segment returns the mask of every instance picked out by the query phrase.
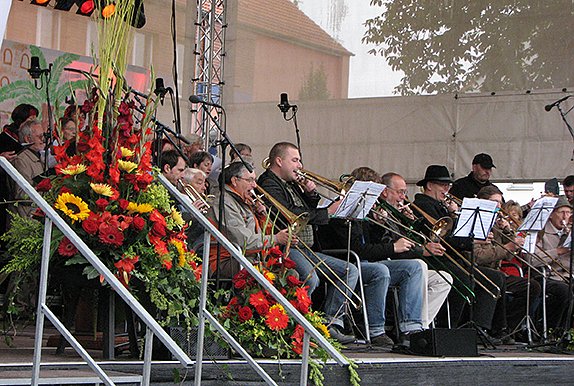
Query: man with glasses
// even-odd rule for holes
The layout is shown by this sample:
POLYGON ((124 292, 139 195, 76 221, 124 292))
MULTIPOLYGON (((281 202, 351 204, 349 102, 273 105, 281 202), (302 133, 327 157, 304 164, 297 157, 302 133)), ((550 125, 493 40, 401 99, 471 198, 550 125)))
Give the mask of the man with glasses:
MULTIPOLYGON (((262 230, 265 220, 265 208, 255 200, 252 194, 253 190, 256 186, 256 176, 254 172, 249 172, 242 162, 235 162, 228 165, 225 172, 224 191, 225 196, 224 203, 222 225, 222 231, 226 237, 244 253, 246 257, 251 257, 260 252, 265 245, 271 247, 273 243, 285 245, 290 241, 293 245, 297 244, 296 236, 290 235, 288 229, 283 229, 274 234, 267 234, 262 230)), ((228 252, 220 255, 219 267, 216 267, 216 255, 210 256, 210 267, 212 272, 218 269, 222 277, 230 278, 240 270, 239 263, 228 254, 228 252)), ((209 214, 216 223, 219 211, 218 202, 214 202, 213 210, 209 214)), ((211 252, 217 249, 211 247, 211 252)))
MULTIPOLYGON (((447 167, 442 165, 430 165, 426 170, 424 178, 416 183, 423 188, 423 193, 415 194, 414 205, 436 220, 448 216, 455 216, 456 205, 451 202, 449 207, 445 203, 446 195, 449 191, 452 181, 447 167)), ((459 293, 468 294, 471 283, 468 264, 454 254, 448 247, 446 252, 462 266, 467 270, 465 272, 449 260, 443 258, 442 262, 453 276, 459 286, 459 291, 450 291, 449 298, 452 322, 455 327, 463 323, 463 311, 469 302, 459 293)), ((488 293, 481 285, 474 285, 474 308, 473 321, 484 330, 491 330, 497 299, 491 295, 499 295, 495 288, 480 277, 476 277, 476 281, 480 280, 492 293, 488 293)), ((473 244, 471 238, 457 237, 452 237, 452 231, 443 239, 459 253, 472 250, 473 244)), ((504 282, 504 276, 495 271, 477 266, 476 270, 487 276, 498 288, 503 288, 504 282)), ((426 226, 425 233, 429 234, 433 225, 425 219, 426 226)), ((496 344, 500 340, 490 339, 496 344)))
MULTIPOLYGON (((344 333, 343 317, 346 312, 345 306, 346 296, 358 299, 348 289, 354 289, 358 280, 358 267, 343 260, 312 250, 317 248, 316 226, 328 224, 330 214, 334 213, 340 202, 336 202, 328 208, 316 208, 320 198, 313 182, 309 180, 298 182, 298 172, 302 167, 299 150, 293 143, 281 142, 273 146, 269 154, 269 168, 259 177, 258 184, 290 212, 297 216, 306 214, 309 223, 298 234, 300 248, 291 248, 290 256, 296 263, 301 280, 308 280, 310 294, 319 283, 319 277, 328 283, 323 308, 329 323, 329 331, 332 337, 344 344, 353 342, 354 337, 344 333)), ((380 299, 386 295, 389 283, 389 271, 380 265, 366 262, 361 265, 372 344, 378 346, 392 345, 393 341, 384 333, 384 311, 380 299)), ((288 220, 281 215, 279 221, 284 223, 288 220)), ((277 209, 273 207, 274 212, 277 213, 277 209)))
POLYGON ((489 154, 481 153, 474 156, 472 163, 472 171, 465 177, 457 179, 450 190, 450 194, 461 199, 465 197, 471 198, 475 197, 479 190, 483 187, 493 185, 490 181, 490 178, 492 173, 492 169, 497 167, 493 163, 492 157, 489 154))

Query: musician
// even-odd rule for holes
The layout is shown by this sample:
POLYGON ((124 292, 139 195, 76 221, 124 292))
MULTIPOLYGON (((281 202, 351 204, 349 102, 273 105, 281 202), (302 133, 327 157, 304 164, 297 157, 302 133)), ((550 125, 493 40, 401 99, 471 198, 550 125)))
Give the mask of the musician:
POLYGON ((570 204, 574 206, 574 175, 569 175, 563 180, 562 184, 564 189, 564 193, 566 197, 570 204))
MULTIPOLYGON (((299 150, 293 143, 281 142, 273 146, 269 154, 269 168, 258 178, 258 184, 291 212, 296 215, 308 214, 309 222, 305 229, 299 233, 298 238, 310 247, 317 241, 315 226, 328 224, 329 215, 335 212, 339 202, 332 205, 328 208, 317 208, 319 197, 314 183, 308 179, 299 183, 297 171, 302 168, 299 150)), ((331 336, 343 343, 349 343, 355 338, 343 333, 343 322, 341 318, 341 311, 344 306, 345 298, 341 292, 334 288, 333 284, 344 280, 350 288, 354 288, 358 279, 358 271, 355 266, 344 261, 321 253, 311 253, 310 249, 296 249, 292 248, 289 255, 297 264, 297 269, 302 279, 308 276, 317 277, 317 270, 322 277, 329 277, 326 297, 323 309, 329 321, 331 336), (316 270, 312 264, 317 264, 321 267, 326 264, 329 269, 316 270)), ((362 277, 365 286, 366 304, 370 326, 371 344, 385 346, 393 343, 391 339, 386 336, 384 328, 384 309, 379 299, 385 296, 388 288, 388 271, 380 264, 361 263, 362 277)), ((310 291, 315 289, 315 284, 310 286, 310 291)))
MULTIPOLYGON (((512 294, 508 303, 505 295, 500 297, 498 301, 494 317, 492 329, 492 337, 502 338, 502 342, 508 344, 514 343, 507 334, 507 326, 513 330, 519 324, 526 313, 528 283, 530 279, 530 313, 534 314, 539 303, 539 298, 541 294, 541 288, 537 281, 533 279, 523 278, 519 276, 510 276, 505 273, 506 290, 512 294)), ((511 262, 515 258, 524 242, 524 237, 515 233, 507 220, 499 216, 487 240, 474 240, 474 253, 477 265, 499 270, 503 261, 511 262)), ((497 201, 499 209, 503 203, 503 193, 495 186, 485 186, 478 193, 476 198, 497 201)))
MULTIPOLYGON (((205 213, 210 210, 209 203, 203 199, 198 199, 197 195, 203 197, 207 197, 206 174, 202 170, 193 168, 186 168, 181 177, 181 182, 177 186, 179 191, 185 194, 187 194, 184 184, 192 187, 195 191, 191 191, 192 195, 193 205, 199 210, 205 213)), ((187 222, 191 222, 186 231, 186 235, 190 246, 198 252, 198 248, 203 240, 204 227, 199 222, 194 220, 190 212, 182 205, 178 203, 177 205, 182 215, 183 219, 187 222)))
MULTIPOLYGON (((567 278, 570 276, 567 271, 570 262, 569 257, 570 251, 569 246, 562 245, 568 236, 568 223, 571 219, 573 207, 568 201, 565 196, 560 196, 543 230, 538 232, 536 247, 536 254, 542 258, 551 269, 547 272, 549 280, 546 283, 546 293, 549 294, 546 304, 547 314, 547 320, 549 328, 558 327, 562 327, 566 314, 568 306, 567 302, 568 296, 568 285, 565 281, 561 281, 560 276, 567 278)), ((540 266, 543 264, 538 262, 534 265, 540 266)))
POLYGON ((474 156, 472 163, 472 171, 466 176, 458 179, 451 185, 450 194, 461 199, 465 197, 471 198, 475 197, 479 190, 483 187, 493 185, 490 181, 492 170, 495 166, 491 156, 485 153, 481 153, 474 156))
MULTIPOLYGON (((224 202, 222 225, 222 231, 231 242, 244 251, 246 257, 252 257, 261 251, 264 245, 271 246, 275 243, 281 245, 286 245, 289 241, 293 244, 297 243, 296 236, 290 236, 287 229, 283 229, 275 234, 267 234, 262 230, 263 222, 257 214, 265 212, 265 208, 254 202, 252 192, 256 185, 256 176, 254 172, 249 172, 242 162, 234 162, 226 167, 225 173, 224 190, 225 197, 224 202)), ((239 263, 228 254, 224 254, 220 259, 218 270, 223 277, 231 277, 240 270, 239 263)), ((213 210, 209 212, 209 217, 217 223, 219 211, 219 202, 215 202, 213 210)), ((210 269, 215 272, 216 258, 214 254, 210 259, 210 269)))
MULTIPOLYGON (((443 257, 445 250, 440 243, 426 242, 423 247, 416 246, 415 244, 398 235, 405 235, 406 230, 387 220, 386 225, 395 230, 395 233, 386 231, 380 227, 371 226, 371 231, 382 232, 382 241, 388 240, 396 244, 401 242, 409 247, 409 251, 394 254, 388 257, 401 259, 427 257, 421 261, 427 274, 423 276, 426 282, 426 291, 423 291, 423 327, 428 328, 429 324, 433 321, 447 297, 451 289, 452 277, 450 274, 444 271, 428 270, 427 264, 433 266, 432 262, 428 259, 431 255, 443 257)), ((411 209, 406 206, 404 210, 401 207, 406 197, 407 191, 407 186, 406 182, 402 176, 393 172, 384 174, 381 178, 381 182, 387 187, 380 197, 399 211, 403 210, 404 215, 414 220, 415 218, 411 209)))
MULTIPOLYGON (((454 215, 457 209, 456 203, 445 203, 446 197, 452 182, 448 169, 441 165, 430 165, 426 170, 424 178, 416 183, 423 188, 423 192, 415 195, 414 204, 429 216, 437 220, 443 217, 454 215)), ((492 326, 492 321, 497 301, 492 295, 498 295, 496 288, 477 275, 476 280, 481 282, 491 293, 487 292, 481 285, 476 285, 474 289, 474 322, 484 330, 490 330, 492 326)), ((454 291, 450 291, 449 297, 451 316, 454 326, 460 325, 463 320, 463 311, 468 303, 454 291)), ((472 242, 471 238, 454 237, 450 234, 443 239, 459 252, 472 250, 472 242)), ((463 271, 453 263, 445 259, 442 263, 448 267, 449 272, 457 277, 467 288, 471 288, 471 281, 467 271, 463 271)), ((499 288, 503 287, 505 282, 502 272, 482 267, 476 268, 499 288)), ((432 224, 426 219, 426 233, 430 234, 432 224)), ((468 265, 459 258, 459 264, 467 269, 468 265)))
POLYGON ((172 185, 177 186, 178 182, 186 168, 186 163, 183 157, 180 156, 177 151, 173 150, 168 150, 162 153, 160 168, 162 173, 168 180, 172 185))

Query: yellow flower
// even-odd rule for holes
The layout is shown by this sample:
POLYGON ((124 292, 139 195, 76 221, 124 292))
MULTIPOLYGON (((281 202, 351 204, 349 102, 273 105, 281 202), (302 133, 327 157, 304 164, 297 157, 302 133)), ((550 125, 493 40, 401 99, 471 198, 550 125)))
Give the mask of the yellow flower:
POLYGON ((181 228, 182 227, 185 225, 185 221, 184 221, 182 216, 180 212, 174 207, 172 207, 171 210, 171 216, 174 222, 177 226, 181 228))
POLYGON ((135 202, 130 202, 126 208, 128 212, 136 212, 142 214, 151 212, 154 208, 151 204, 144 203, 140 204, 134 203, 135 202))
POLYGON ((186 252, 182 241, 177 239, 170 239, 169 242, 171 244, 177 249, 178 255, 178 265, 179 267, 183 267, 185 265, 186 261, 186 252))
POLYGON ((330 336, 330 334, 326 325, 322 323, 319 323, 316 327, 325 337, 329 338, 330 336))
POLYGON ((71 175, 71 176, 75 175, 80 174, 86 171, 87 167, 83 164, 78 164, 74 165, 69 165, 65 167, 67 168, 61 169, 61 173, 67 175, 71 175))
POLYGON ((121 151, 122 158, 130 158, 134 155, 134 151, 133 151, 130 149, 124 147, 120 147, 120 151, 121 151))
POLYGON ((277 309, 283 313, 285 313, 284 307, 281 304, 277 303, 276 304, 270 307, 269 311, 277 309))
POLYGON ((107 184, 101 183, 90 183, 92 190, 98 194, 108 197, 110 197, 113 195, 113 191, 111 186, 107 184))
POLYGON ((273 283, 275 279, 275 274, 269 271, 265 270, 263 273, 264 277, 271 283, 273 283))
POLYGON ((55 204, 55 208, 60 210, 70 218, 74 223, 77 219, 81 221, 89 217, 90 211, 87 204, 80 198, 70 193, 65 192, 59 195, 57 199, 55 204))
POLYGON ((138 167, 139 166, 135 163, 130 161, 120 160, 118 160, 118 167, 119 169, 128 173, 130 173, 138 167))

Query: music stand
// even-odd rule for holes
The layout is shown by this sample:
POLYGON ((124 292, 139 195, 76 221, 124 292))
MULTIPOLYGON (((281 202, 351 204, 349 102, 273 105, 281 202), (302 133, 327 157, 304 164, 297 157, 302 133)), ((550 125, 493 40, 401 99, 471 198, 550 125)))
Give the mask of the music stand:
MULTIPOLYGON (((345 220, 347 227, 347 266, 350 264, 351 248, 352 222, 358 220, 364 220, 367 216, 385 187, 385 185, 373 182, 365 181, 355 181, 345 196, 337 210, 333 215, 334 218, 345 220)), ((361 298, 363 305, 363 309, 366 343, 370 345, 370 338, 368 316, 366 310, 361 271, 360 262, 358 260, 359 279, 359 283, 361 290, 361 298)), ((348 301, 344 300, 345 307, 349 310, 348 301)), ((347 315, 352 315, 348 311, 347 315)))
MULTIPOLYGON (((529 242, 530 248, 528 249, 529 253, 532 253, 535 247, 535 243, 537 232, 543 230, 551 214, 558 199, 557 197, 543 197, 537 200, 521 225, 517 230, 520 231, 527 232, 528 236, 531 241, 529 242)), ((545 301, 543 301, 543 338, 547 340, 546 312, 545 305, 545 301)), ((545 270, 542 271, 543 279, 543 285, 545 290, 545 283, 547 275, 545 270)), ((527 329, 529 344, 533 344, 531 336, 530 329, 527 329)), ((530 274, 530 266, 529 268, 529 276, 530 274)), ((544 297, 545 295, 545 291, 543 291, 544 297)))
MULTIPOLYGON (((497 208, 497 202, 482 199, 470 198, 464 198, 462 204, 461 211, 457 225, 453 235, 455 237, 469 237, 474 245, 474 240, 486 240, 494 224, 497 208)), ((469 321, 458 328, 471 328, 475 330, 484 347, 488 349, 488 345, 497 348, 487 335, 485 331, 474 321, 474 305, 476 297, 469 304, 469 321)), ((474 248, 471 249, 470 256, 470 289, 474 292, 476 283, 475 272, 475 263, 474 248)))

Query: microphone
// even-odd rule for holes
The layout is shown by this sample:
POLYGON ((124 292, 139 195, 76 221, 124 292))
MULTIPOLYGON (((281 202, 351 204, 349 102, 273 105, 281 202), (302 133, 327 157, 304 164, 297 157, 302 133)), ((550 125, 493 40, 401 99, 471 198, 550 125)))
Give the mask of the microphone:
POLYGON ((43 71, 40 67, 39 62, 39 57, 37 56, 32 56, 30 60, 30 67, 28 70, 28 72, 32 79, 39 79, 43 71))
POLYGON ((171 91, 171 88, 167 88, 164 86, 164 82, 163 78, 156 78, 155 83, 155 85, 154 94, 160 98, 160 102, 162 106, 164 103, 164 99, 166 94, 171 91))
POLYGON ((192 95, 189 97, 189 101, 194 104, 196 103, 200 103, 205 105, 212 106, 214 107, 223 109, 224 108, 220 105, 216 103, 204 100, 200 97, 196 95, 192 95))
POLYGON ((553 107, 558 105, 572 96, 573 95, 568 95, 552 103, 547 105, 544 107, 545 111, 549 112, 553 107))
POLYGON ((288 112, 291 107, 291 106, 288 101, 288 94, 286 93, 281 93, 280 96, 280 103, 277 105, 281 112, 285 114, 286 113, 288 112))

